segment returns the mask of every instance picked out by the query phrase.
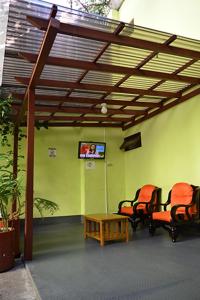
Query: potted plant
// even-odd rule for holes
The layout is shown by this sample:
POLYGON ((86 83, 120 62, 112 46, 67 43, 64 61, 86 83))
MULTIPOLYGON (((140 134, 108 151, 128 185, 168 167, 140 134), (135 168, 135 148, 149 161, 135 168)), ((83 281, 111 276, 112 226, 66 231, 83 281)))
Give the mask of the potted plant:
MULTIPOLYGON (((12 109, 12 98, 0 95, 0 143, 1 147, 0 160, 0 272, 10 269, 14 264, 14 257, 20 256, 20 224, 19 217, 24 214, 25 202, 21 198, 22 186, 21 181, 22 175, 22 171, 19 167, 17 178, 14 177, 13 172, 13 153, 11 149, 11 139, 13 139, 14 129, 14 124, 12 121, 11 113, 12 109), (13 212, 11 208, 13 201, 17 201, 17 209, 13 212)), ((58 209, 58 205, 54 202, 43 198, 38 197, 34 199, 34 206, 39 212, 42 217, 44 212, 47 211, 52 214, 58 209)), ((20 129, 18 139, 21 140, 25 136, 20 129)), ((23 156, 18 156, 18 158, 23 158, 23 156)))
MULTIPOLYGON (((22 202, 20 198, 22 190, 21 177, 14 178, 12 170, 12 161, 10 153, 0 154, 0 211, 1 215, 0 228, 0 272, 8 270, 14 266, 14 258, 20 254, 19 246, 20 236, 20 228, 19 217, 24 214, 24 209, 25 205, 24 201, 22 202), (11 213, 11 210, 13 199, 16 199, 18 204, 15 212, 11 213)), ((36 197, 33 202, 34 206, 39 212, 42 218, 43 217, 44 210, 52 215, 58 209, 58 205, 54 202, 40 197, 36 197)))
POLYGON ((1 153, 0 158, 0 211, 1 215, 0 234, 0 273, 13 267, 14 263, 15 251, 14 246, 15 242, 14 229, 11 225, 10 212, 14 196, 19 199, 21 192, 21 186, 18 178, 14 178, 13 173, 11 170, 12 163, 12 159, 10 157, 10 153, 1 153))

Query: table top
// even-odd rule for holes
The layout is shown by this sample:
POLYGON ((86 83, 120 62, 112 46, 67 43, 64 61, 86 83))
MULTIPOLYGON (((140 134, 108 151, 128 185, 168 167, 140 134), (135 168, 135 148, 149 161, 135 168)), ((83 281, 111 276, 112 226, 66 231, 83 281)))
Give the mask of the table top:
POLYGON ((115 220, 129 219, 128 218, 130 217, 116 214, 106 214, 100 213, 102 214, 89 214, 84 216, 86 220, 87 219, 97 221, 115 220))

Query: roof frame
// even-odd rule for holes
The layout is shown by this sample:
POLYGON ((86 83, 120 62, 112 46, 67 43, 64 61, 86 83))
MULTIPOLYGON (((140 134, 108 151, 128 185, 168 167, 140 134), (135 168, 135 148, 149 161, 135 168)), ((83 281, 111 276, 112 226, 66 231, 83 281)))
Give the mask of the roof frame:
POLYGON ((45 121, 60 126, 63 120, 63 125, 72 126, 81 126, 87 124, 93 126, 102 127, 103 124, 107 126, 115 124, 123 129, 127 129, 175 105, 187 100, 194 95, 200 93, 198 86, 200 83, 199 77, 194 76, 190 73, 180 73, 185 70, 200 60, 200 52, 195 50, 187 48, 178 47, 173 45, 177 38, 176 34, 169 36, 163 43, 127 36, 122 33, 126 25, 124 22, 118 23, 113 33, 109 32, 62 22, 55 19, 57 12, 57 8, 54 4, 52 8, 48 19, 32 16, 27 16, 27 21, 39 29, 45 32, 38 56, 34 53, 22 51, 18 54, 6 49, 6 56, 15 59, 21 58, 34 65, 31 76, 15 76, 16 80, 26 87, 25 93, 14 93, 13 96, 21 101, 14 105, 18 112, 16 120, 17 126, 22 122, 26 108, 28 91, 31 89, 43 89, 42 93, 35 93, 36 101, 36 111, 50 113, 50 116, 42 115, 36 115, 36 120, 45 121), (92 61, 88 61, 84 59, 76 59, 53 56, 50 53, 56 37, 58 33, 84 39, 103 42, 103 46, 92 61), (131 48, 145 50, 149 53, 142 59, 138 59, 137 65, 133 67, 117 64, 112 62, 108 64, 101 60, 111 44, 127 46, 131 48), (178 61, 178 65, 183 57, 185 62, 173 72, 160 71, 159 69, 153 69, 146 67, 160 52, 171 56, 178 61), (54 67, 63 67, 70 69, 77 70, 79 75, 75 82, 60 79, 40 78, 44 69, 48 65, 54 67), (109 73, 112 76, 118 74, 124 75, 117 81, 109 82, 111 84, 99 83, 98 80, 94 83, 87 81, 91 76, 89 72, 109 73), (131 86, 127 80, 134 80, 136 78, 140 83, 145 77, 150 86, 144 89, 139 85, 131 86), (103 102, 107 104, 109 114, 103 117, 99 116, 100 112, 99 105, 103 102), (73 116, 56 116, 60 112, 68 114, 77 114, 73 116), (53 92, 59 91, 67 93, 63 96, 57 95, 53 92), (191 87, 198 87, 194 92, 190 92, 191 87), (162 89, 163 83, 167 83, 167 88, 162 89), (174 85, 174 89, 170 90, 170 84, 174 85), (175 87, 175 83, 177 83, 177 90, 175 87), (94 96, 87 94, 94 93, 94 96), (95 96, 96 92, 100 97, 95 96), (91 113, 93 116, 86 116, 91 113), (127 114, 129 117, 122 116, 127 114))

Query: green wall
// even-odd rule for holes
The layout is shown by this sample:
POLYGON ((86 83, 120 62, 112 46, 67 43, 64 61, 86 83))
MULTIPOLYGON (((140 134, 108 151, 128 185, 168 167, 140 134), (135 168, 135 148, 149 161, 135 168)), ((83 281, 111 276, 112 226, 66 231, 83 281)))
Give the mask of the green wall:
POLYGON ((197 96, 153 118, 148 120, 125 132, 126 136, 134 133, 140 131, 142 136, 142 147, 125 153, 125 186, 127 200, 128 199, 132 198, 137 188, 147 183, 151 183, 161 187, 163 191, 163 201, 165 201, 168 193, 174 183, 183 181, 198 185, 200 185, 200 100, 200 96, 197 96))
POLYGON ((197 96, 179 105, 124 132, 119 129, 105 128, 54 128, 35 130, 35 177, 34 190, 35 196, 39 196, 55 201, 59 204, 60 209, 54 216, 78 215, 87 213, 110 212, 116 211, 119 201, 123 199, 130 199, 134 196, 136 189, 147 183, 151 183, 156 185, 162 187, 163 202, 165 201, 168 193, 174 183, 184 181, 200 185, 200 157, 199 153, 200 145, 200 136, 199 132, 200 128, 200 96, 197 96), (106 160, 100 161, 95 161, 96 167, 92 170, 86 169, 86 161, 77 159, 78 145, 79 140, 98 141, 105 141, 107 145, 106 160), (124 135, 127 136, 140 130, 142 137, 142 147, 137 149, 126 152, 122 152, 119 148, 123 140, 124 135), (48 153, 48 147, 55 147, 57 150, 57 158, 49 158, 48 153))
POLYGON ((200 33, 199 29, 200 25, 199 13, 200 7, 200 0, 175 0, 152 0, 154 1, 146 0, 124 0, 122 5, 119 11, 118 17, 120 21, 129 22, 134 19, 134 23, 141 26, 163 31, 196 39, 200 39, 200 33), (189 22, 186 22, 188 16, 192 16, 189 22))
POLYGON ((35 196, 43 197, 56 202, 59 204, 60 209, 54 216, 78 215, 88 213, 106 212, 108 208, 109 213, 117 210, 117 206, 119 201, 124 198, 125 193, 124 168, 124 153, 119 148, 123 140, 124 133, 119 129, 89 128, 75 128, 67 127, 65 128, 54 128, 35 130, 35 173, 34 192, 35 196), (78 159, 78 140, 97 141, 105 141, 107 145, 106 154, 106 160, 99 161, 95 160, 96 167, 92 170, 87 170, 85 165, 87 161, 78 159), (48 156, 48 147, 55 147, 57 151, 56 159, 48 156))

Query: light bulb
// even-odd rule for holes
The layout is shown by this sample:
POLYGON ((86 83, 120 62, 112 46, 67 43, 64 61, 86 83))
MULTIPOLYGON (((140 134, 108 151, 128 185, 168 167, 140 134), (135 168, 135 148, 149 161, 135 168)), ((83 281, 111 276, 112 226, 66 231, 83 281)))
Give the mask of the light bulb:
POLYGON ((106 114, 107 112, 107 104, 106 103, 102 103, 101 106, 101 112, 102 114, 106 114))

